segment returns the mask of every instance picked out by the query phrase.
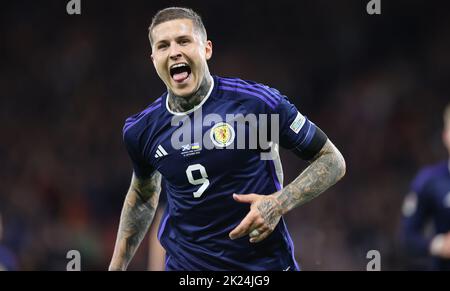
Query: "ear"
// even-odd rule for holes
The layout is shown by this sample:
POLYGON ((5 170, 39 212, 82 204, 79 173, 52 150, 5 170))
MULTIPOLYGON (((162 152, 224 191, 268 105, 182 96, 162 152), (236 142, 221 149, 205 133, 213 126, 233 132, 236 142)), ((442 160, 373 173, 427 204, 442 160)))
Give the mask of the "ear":
POLYGON ((150 56, 151 61, 154 67, 156 68, 156 61, 154 56, 152 52, 152 54, 150 56))
POLYGON ((213 52, 213 45, 211 41, 209 39, 207 42, 206 40, 205 50, 206 60, 210 60, 212 56, 213 52))

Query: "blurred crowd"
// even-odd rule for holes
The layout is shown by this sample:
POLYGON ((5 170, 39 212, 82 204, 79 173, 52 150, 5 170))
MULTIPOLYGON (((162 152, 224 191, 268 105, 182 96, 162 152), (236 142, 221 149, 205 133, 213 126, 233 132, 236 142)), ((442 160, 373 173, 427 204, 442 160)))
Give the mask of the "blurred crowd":
MULTIPOLYGON (((209 67, 213 74, 253 80, 275 87, 290 98, 300 110, 323 129, 342 152, 347 162, 347 174, 344 180, 314 201, 289 213, 286 220, 295 242, 297 258, 305 270, 365 270, 368 250, 380 250, 383 270, 403 270, 408 268, 408 259, 399 241, 399 227, 402 201, 417 170, 424 165, 448 158, 441 141, 442 109, 450 100, 450 4, 443 1, 383 1, 382 15, 368 16, 365 10, 365 1, 319 1, 175 1, 170 4, 191 7, 202 15, 215 50, 209 67)), ((80 250, 83 270, 105 270, 112 254, 122 203, 131 178, 131 165, 122 142, 122 126, 127 117, 145 108, 165 90, 151 64, 147 30, 152 16, 158 9, 171 5, 166 1, 83 1, 82 16, 68 16, 65 11, 66 1, 18 1, 5 2, 1 11, 0 76, 0 212, 3 219, 3 234, 0 238, 0 250, 5 249, 15 257, 11 268, 21 270, 65 270, 67 252, 72 249, 80 250)), ((282 159, 287 182, 291 181, 307 164, 283 150, 282 159)), ((132 270, 146 269, 148 248, 142 247, 130 266, 132 270)))

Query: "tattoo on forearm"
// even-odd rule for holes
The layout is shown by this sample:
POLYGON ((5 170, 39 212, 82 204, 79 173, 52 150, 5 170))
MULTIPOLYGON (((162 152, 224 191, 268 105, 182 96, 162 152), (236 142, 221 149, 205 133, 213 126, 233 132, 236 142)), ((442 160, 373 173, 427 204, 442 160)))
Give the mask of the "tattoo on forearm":
POLYGON ((192 95, 193 96, 187 97, 183 97, 177 96, 171 92, 168 100, 169 106, 173 111, 178 112, 184 112, 188 111, 193 108, 197 105, 201 103, 206 96, 212 84, 211 77, 209 74, 206 74, 197 92, 192 95))
POLYGON ((117 237, 115 254, 121 263, 125 264, 124 269, 126 267, 134 255, 138 247, 145 235, 154 217, 158 202, 160 190, 160 184, 161 176, 157 171, 149 179, 143 180, 133 177, 132 183, 125 200, 121 215, 119 229, 117 237))
POLYGON ((330 141, 328 140, 320 152, 306 170, 301 175, 285 188, 276 196, 278 201, 281 205, 284 213, 315 198, 342 178, 345 173, 345 162, 343 157, 330 141))

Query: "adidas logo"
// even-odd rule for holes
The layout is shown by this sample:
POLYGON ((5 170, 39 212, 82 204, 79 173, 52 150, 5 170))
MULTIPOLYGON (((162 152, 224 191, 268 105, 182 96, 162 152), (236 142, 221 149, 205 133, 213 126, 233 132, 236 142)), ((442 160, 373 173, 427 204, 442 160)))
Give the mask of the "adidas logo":
POLYGON ((161 145, 159 145, 155 155, 155 159, 156 157, 157 159, 168 155, 168 154, 165 150, 161 145))

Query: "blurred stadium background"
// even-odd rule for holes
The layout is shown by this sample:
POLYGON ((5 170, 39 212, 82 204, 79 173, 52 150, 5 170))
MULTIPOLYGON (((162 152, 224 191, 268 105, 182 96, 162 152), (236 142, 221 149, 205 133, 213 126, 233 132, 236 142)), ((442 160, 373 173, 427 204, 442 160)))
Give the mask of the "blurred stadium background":
MULTIPOLYGON (((442 111, 450 96, 450 1, 382 1, 382 15, 370 16, 366 13, 367 0, 324 1, 128 1, 82 0, 82 16, 66 15, 66 1, 34 1, 16 0, 3 3, 1 11, 0 41, 0 210, 3 220, 3 238, 0 245, 14 253, 18 270, 66 270, 66 252, 74 248, 82 253, 82 270, 106 270, 112 253, 121 207, 131 176, 131 166, 122 142, 121 130, 126 117, 139 111, 159 96, 165 89, 151 65, 147 29, 154 13, 161 8, 174 5, 191 7, 202 15, 215 50, 209 69, 215 74, 259 81, 277 88, 291 99, 303 112, 323 129, 342 151, 347 160, 348 172, 344 180, 316 200, 288 214, 287 221, 295 243, 297 258, 305 270, 365 270, 367 250, 380 250, 383 270, 408 270, 410 258, 403 250, 399 238, 402 199, 408 191, 410 182, 420 166, 446 158, 446 153, 441 143, 442 111)), ((291 181, 306 164, 284 150, 282 156, 287 182, 291 181)), ((130 266, 131 271, 146 269, 148 247, 142 247, 130 266)))

